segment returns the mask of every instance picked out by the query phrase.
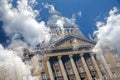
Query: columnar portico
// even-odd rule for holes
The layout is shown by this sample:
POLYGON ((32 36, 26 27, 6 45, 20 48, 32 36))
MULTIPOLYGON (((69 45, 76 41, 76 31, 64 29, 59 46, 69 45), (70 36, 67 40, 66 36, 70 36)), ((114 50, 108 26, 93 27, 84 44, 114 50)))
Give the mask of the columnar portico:
MULTIPOLYGON (((47 59, 46 65, 47 63, 47 67, 45 66, 46 67, 42 70, 45 72, 43 73, 49 73, 49 77, 46 79, 55 80, 104 80, 103 77, 105 75, 109 75, 107 79, 108 79, 112 78, 112 74, 109 68, 108 66, 107 68, 107 63, 103 60, 105 60, 103 56, 101 58, 103 62, 102 65, 105 65, 101 67, 101 66, 98 59, 96 60, 95 56, 92 53, 92 49, 96 43, 93 41, 86 39, 78 29, 79 28, 75 27, 73 28, 69 28, 71 29, 66 28, 65 31, 66 33, 62 36, 56 39, 55 36, 56 34, 52 36, 54 36, 52 41, 54 41, 55 42, 50 42, 47 46, 43 45, 43 52, 45 52, 43 59, 43 61, 47 58, 51 58, 49 59, 51 60, 47 59), (48 72, 45 70, 44 69, 46 68, 48 68, 48 72), (105 72, 106 69, 107 72, 105 72), (104 72, 103 70, 104 69, 104 72)), ((59 33, 59 35, 57 37, 61 34, 59 30, 54 30, 52 27, 53 33, 56 33, 56 31, 58 31, 57 34, 59 33)), ((43 77, 45 76, 44 74, 43 77)))
MULTIPOLYGON (((48 53, 47 58, 45 57, 47 61, 47 65, 48 71, 50 78, 50 80, 64 80, 62 79, 67 80, 71 79, 67 76, 69 76, 68 72, 65 71, 67 71, 65 67, 65 63, 63 63, 63 60, 67 58, 63 57, 64 56, 68 56, 69 59, 67 60, 69 60, 72 67, 71 67, 73 71, 73 75, 75 75, 75 79, 74 77, 73 80, 85 80, 83 79, 90 80, 94 80, 92 79, 99 80, 103 80, 103 77, 102 72, 98 65, 98 63, 97 63, 95 58, 93 54, 92 53, 88 51, 89 52, 83 52, 79 53, 81 52, 75 53, 73 51, 72 55, 71 53, 69 54, 67 53, 63 54, 59 55, 61 54, 56 54, 56 53, 52 55, 50 53, 50 57, 48 53), (56 74, 52 68, 53 65, 50 64, 52 63, 49 58, 55 58, 53 57, 57 57, 56 60, 54 59, 59 65, 60 69, 58 69, 61 73, 61 78, 58 79, 58 77, 53 76, 56 75, 56 74), (82 67, 85 71, 85 73, 84 73, 86 76, 82 77, 81 76, 82 72, 81 74, 78 69, 80 68, 78 67, 77 67, 74 59, 77 55, 79 55, 79 59, 80 59, 82 63, 79 64, 82 64, 83 67, 82 67), (89 55, 88 60, 89 60, 90 58, 92 62, 92 66, 93 65, 95 69, 94 69, 94 73, 97 73, 95 74, 93 74, 93 72, 91 72, 90 67, 90 66, 87 62, 86 63, 87 59, 84 58, 87 56, 83 56, 86 54, 89 55), (96 78, 94 78, 94 76, 95 75, 96 78), (74 55, 74 58, 73 57, 74 55)), ((107 70, 105 66, 105 68, 108 72, 109 69, 108 67, 108 70, 107 70)))
MULTIPOLYGON (((30 59, 31 61, 34 55, 35 57, 36 53, 38 57, 35 62, 37 62, 36 66, 32 66, 31 71, 32 75, 36 77, 37 75, 39 79, 40 80, 116 80, 111 78, 115 77, 118 77, 119 80, 119 73, 120 73, 118 69, 120 69, 120 65, 116 67, 113 63, 114 61, 116 64, 116 65, 120 64, 120 60, 115 60, 112 62, 110 62, 112 57, 109 56, 110 54, 108 56, 104 56, 103 54, 95 52, 93 56, 93 48, 96 44, 97 43, 84 37, 84 35, 80 32, 78 27, 74 26, 69 28, 67 28, 69 27, 65 27, 64 32, 56 27, 51 27, 51 31, 52 35, 51 34, 52 39, 47 43, 44 42, 40 44, 40 48, 36 50, 37 49, 33 49, 33 51, 25 53, 23 60, 24 62, 28 62, 30 65, 30 59), (95 56, 97 55, 95 54, 99 54, 99 58, 95 56), (110 57, 108 58, 107 59, 107 63, 105 57, 110 57), (63 35, 61 37, 61 34, 65 34, 63 35), (112 65, 112 66, 110 65, 111 63, 112 65), (27 56, 25 55, 28 54, 27 56), (37 61, 38 59, 38 63, 37 61)), ((102 51, 100 52, 104 53, 106 52, 102 51)), ((111 55, 113 53, 113 49, 112 51, 111 55)), ((114 59, 116 58, 114 55, 114 59)))

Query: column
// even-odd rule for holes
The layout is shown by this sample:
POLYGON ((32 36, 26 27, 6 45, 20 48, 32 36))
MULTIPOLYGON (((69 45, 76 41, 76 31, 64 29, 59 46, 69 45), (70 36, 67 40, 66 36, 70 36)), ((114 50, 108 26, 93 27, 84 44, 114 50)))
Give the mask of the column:
POLYGON ((90 53, 91 58, 94 65, 98 74, 99 78, 99 80, 103 80, 101 71, 100 70, 94 57, 92 53, 90 53))
POLYGON ((50 63, 49 58, 47 58, 47 65, 50 78, 50 80, 54 80, 54 76, 52 70, 50 63))
POLYGON ((109 68, 107 63, 103 55, 104 54, 100 54, 100 57, 103 63, 103 64, 105 67, 108 73, 110 78, 114 77, 113 76, 111 71, 110 68, 109 68))
POLYGON ((88 68, 84 58, 82 53, 81 55, 80 53, 81 60, 83 64, 84 70, 85 68, 85 71, 89 80, 92 80, 92 77, 88 68))
POLYGON ((69 55, 70 59, 74 73, 75 74, 76 80, 81 80, 77 69, 72 56, 74 55, 70 55, 70 57, 69 55))
POLYGON ((62 73, 64 80, 68 80, 68 78, 63 64, 62 59, 61 61, 61 56, 58 56, 58 59, 59 63, 62 73))

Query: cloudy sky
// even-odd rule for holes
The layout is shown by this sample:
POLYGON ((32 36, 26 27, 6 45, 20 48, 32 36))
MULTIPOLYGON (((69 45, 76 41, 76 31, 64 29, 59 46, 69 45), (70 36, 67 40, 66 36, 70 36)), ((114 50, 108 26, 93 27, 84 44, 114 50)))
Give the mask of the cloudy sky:
MULTIPOLYGON (((94 50, 100 50, 106 47, 104 43, 105 40, 106 44, 108 42, 112 43, 112 45, 117 49, 120 56, 120 6, 120 0, 0 0, 0 61, 1 61, 5 62, 1 65, 5 65, 7 64, 5 63, 13 65, 10 67, 16 66, 18 69, 17 65, 21 65, 22 72, 28 71, 24 74, 25 76, 30 75, 29 70, 26 69, 29 69, 22 61, 19 57, 15 55, 13 51, 7 49, 10 48, 15 48, 20 47, 18 48, 19 50, 22 46, 27 47, 34 47, 44 41, 45 42, 49 42, 51 38, 50 26, 53 26, 58 27, 64 31, 64 27, 62 26, 78 26, 84 35, 88 38, 89 35, 94 35, 96 40, 97 40, 97 43, 93 49, 94 50)), ((30 76, 30 80, 34 80, 30 76)), ((15 53, 19 55, 19 52, 15 53)), ((8 70, 12 70, 10 69, 5 69, 8 70)))
MULTIPOLYGON (((111 31, 114 36, 118 36, 117 35, 113 33, 116 33, 120 31, 115 32, 117 31, 116 30, 120 29, 120 25, 118 24, 120 21, 119 15, 120 5, 120 0, 91 0, 93 1, 87 0, 0 0, 0 45, 1 43, 4 47, 6 44, 10 44, 14 38, 15 36, 19 37, 29 44, 30 45, 36 45, 44 40, 48 41, 50 37, 49 32, 49 26, 54 25, 61 26, 65 26, 78 25, 80 29, 87 38, 89 34, 94 35, 92 34, 96 33, 98 38, 100 39, 104 37, 106 37, 107 34, 109 34, 109 38, 106 39, 114 40, 110 38, 117 38, 115 37, 111 37, 111 33, 110 34, 107 32, 110 32, 105 30, 103 34, 102 30, 103 32, 103 29, 97 27, 102 27, 111 30, 111 27, 105 27, 113 25, 112 23, 116 22, 116 24, 113 24, 118 26, 113 32, 111 31), (111 16, 115 17, 115 20, 114 20, 110 22, 111 16), (113 11, 113 16, 112 14, 113 11), (105 25, 100 25, 103 24, 105 25), (110 12, 111 10, 111 14, 110 12), (118 13, 118 17, 117 15, 118 13)), ((119 39, 115 39, 118 41, 119 41, 119 39)), ((116 43, 116 41, 113 42, 116 43)), ((22 43, 21 41, 20 44, 22 43)))

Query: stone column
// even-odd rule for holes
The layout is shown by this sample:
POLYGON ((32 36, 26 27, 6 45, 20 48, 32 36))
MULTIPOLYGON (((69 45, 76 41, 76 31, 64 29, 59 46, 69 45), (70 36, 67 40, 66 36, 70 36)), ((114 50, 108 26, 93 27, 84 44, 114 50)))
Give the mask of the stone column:
POLYGON ((111 71, 110 68, 109 68, 107 63, 103 55, 104 54, 100 54, 100 57, 103 63, 103 64, 105 67, 108 73, 110 78, 114 77, 113 76, 111 71))
POLYGON ((81 78, 80 77, 77 69, 72 56, 74 55, 70 55, 70 57, 69 55, 72 66, 76 79, 77 80, 81 80, 81 78))
POLYGON ((92 80, 92 77, 88 68, 84 58, 82 53, 81 55, 80 53, 81 60, 83 64, 84 70, 85 68, 85 71, 89 80, 92 80))
POLYGON ((90 53, 91 58, 94 65, 99 77, 99 80, 103 80, 101 71, 100 70, 94 57, 92 53, 90 53))
POLYGON ((54 76, 52 70, 50 63, 49 58, 47 58, 47 66, 50 78, 50 80, 54 80, 54 76))
POLYGON ((64 80, 68 80, 68 78, 63 64, 62 59, 61 61, 61 56, 58 56, 58 59, 59 63, 62 73, 64 80))

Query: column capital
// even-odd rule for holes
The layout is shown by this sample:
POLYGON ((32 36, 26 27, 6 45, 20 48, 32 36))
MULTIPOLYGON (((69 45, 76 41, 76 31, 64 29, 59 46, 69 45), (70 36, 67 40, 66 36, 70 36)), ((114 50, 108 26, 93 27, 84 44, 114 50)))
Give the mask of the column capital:
POLYGON ((58 56, 58 59, 61 59, 62 57, 63 56, 58 56))
POLYGON ((72 58, 73 56, 74 55, 69 55, 69 58, 72 58))
POLYGON ((50 58, 51 57, 46 57, 46 60, 49 60, 50 58))
POLYGON ((84 54, 82 53, 81 52, 80 57, 83 57, 84 54))
POLYGON ((92 53, 88 53, 91 55, 89 56, 94 56, 94 54, 92 53))

